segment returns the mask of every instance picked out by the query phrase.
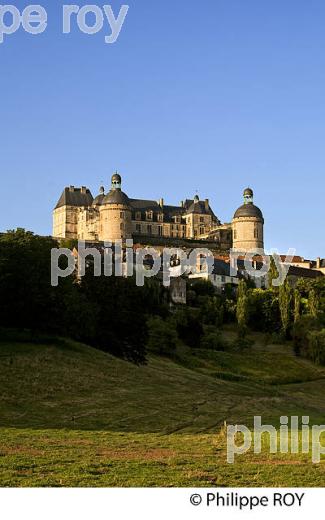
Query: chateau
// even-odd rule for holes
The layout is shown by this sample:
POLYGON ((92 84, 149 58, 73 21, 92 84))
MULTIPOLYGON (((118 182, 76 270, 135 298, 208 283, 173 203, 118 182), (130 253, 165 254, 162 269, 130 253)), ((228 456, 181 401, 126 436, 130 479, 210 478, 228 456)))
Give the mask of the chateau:
POLYGON ((196 195, 193 199, 187 199, 181 202, 179 206, 166 205, 163 198, 158 201, 134 199, 128 197, 122 190, 122 180, 120 174, 116 173, 112 176, 110 190, 106 195, 104 187, 100 187, 100 192, 94 199, 89 189, 85 187, 77 188, 73 186, 65 188, 53 212, 53 237, 60 239, 75 239, 96 242, 132 239, 136 242, 143 243, 147 238, 165 240, 170 244, 177 239, 202 242, 202 248, 205 242, 214 243, 216 248, 223 250, 234 248, 244 251, 263 249, 264 245, 263 229, 264 221, 262 211, 253 204, 253 191, 248 187, 244 192, 244 204, 237 209, 231 223, 222 224, 210 206, 208 199, 202 200, 196 195))

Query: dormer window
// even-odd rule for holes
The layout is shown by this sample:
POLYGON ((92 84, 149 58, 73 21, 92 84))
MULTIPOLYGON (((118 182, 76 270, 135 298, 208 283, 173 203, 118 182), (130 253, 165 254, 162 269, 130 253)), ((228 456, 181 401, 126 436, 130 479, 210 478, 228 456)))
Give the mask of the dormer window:
POLYGON ((137 220, 141 220, 141 212, 137 211, 135 215, 135 219, 137 220))
POLYGON ((159 213, 158 216, 158 220, 159 222, 163 222, 163 213, 159 213))
POLYGON ((153 211, 147 211, 146 214, 146 219, 150 221, 154 220, 153 219, 153 211))

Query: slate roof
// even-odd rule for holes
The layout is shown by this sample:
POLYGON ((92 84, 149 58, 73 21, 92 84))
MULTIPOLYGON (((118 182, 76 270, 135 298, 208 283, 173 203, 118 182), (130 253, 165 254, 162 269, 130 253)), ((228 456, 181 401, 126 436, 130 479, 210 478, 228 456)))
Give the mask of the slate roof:
POLYGON ((55 209, 65 206, 79 206, 77 207, 86 206, 91 206, 93 201, 93 196, 88 188, 84 188, 66 187, 63 191, 55 207, 55 209))
POLYGON ((258 207, 251 203, 247 203, 249 204, 244 204, 238 208, 234 215, 234 218, 245 217, 256 217, 262 219, 260 220, 264 220, 262 212, 258 207))
POLYGON ((150 210, 154 211, 161 212, 161 207, 158 203, 157 201, 150 200, 134 199, 130 199, 129 198, 131 207, 139 211, 143 210, 145 211, 150 210))
POLYGON ((102 194, 97 195, 93 201, 92 205, 94 206, 97 205, 101 205, 103 201, 104 197, 105 199, 105 194, 101 193, 102 194))
POLYGON ((213 274, 215 275, 230 276, 230 264, 218 259, 215 259, 214 262, 212 273, 213 274))
POLYGON ((147 211, 153 211, 153 221, 158 221, 158 214, 164 213, 164 222, 174 222, 173 217, 178 216, 182 217, 193 212, 200 214, 208 214, 212 216, 213 220, 219 223, 219 219, 214 214, 210 206, 207 207, 205 201, 198 201, 194 203, 194 199, 185 199, 183 206, 165 205, 165 203, 162 208, 157 201, 141 199, 129 199, 127 195, 119 189, 112 189, 107 195, 99 194, 94 200, 89 188, 84 188, 66 187, 63 192, 55 208, 56 209, 65 205, 76 206, 92 206, 104 204, 119 204, 130 205, 132 212, 132 218, 135 219, 136 212, 141 212, 141 220, 145 220, 147 211))
POLYGON ((322 272, 314 269, 310 269, 302 267, 298 267, 290 265, 288 273, 289 276, 293 276, 301 278, 313 278, 313 279, 324 276, 322 272))
POLYGON ((141 219, 145 220, 145 212, 149 211, 153 211, 153 221, 157 221, 157 215, 163 213, 164 217, 164 222, 174 221, 172 219, 173 216, 183 216, 185 213, 185 208, 178 206, 165 205, 164 204, 162 208, 159 203, 155 201, 151 200, 130 199, 131 208, 133 209, 133 219, 136 212, 141 212, 141 219))
POLYGON ((185 215, 185 210, 184 208, 180 206, 164 205, 163 209, 164 219, 165 222, 174 222, 173 217, 176 216, 181 217, 185 215))
POLYGON ((130 203, 128 196, 123 192, 119 189, 112 189, 104 198, 102 202, 102 204, 118 204, 129 205, 130 203))

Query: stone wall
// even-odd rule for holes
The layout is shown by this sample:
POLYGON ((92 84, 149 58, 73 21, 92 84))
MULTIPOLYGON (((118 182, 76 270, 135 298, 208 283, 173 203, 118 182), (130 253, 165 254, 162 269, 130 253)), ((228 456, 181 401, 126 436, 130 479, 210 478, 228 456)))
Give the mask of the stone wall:
POLYGON ((256 217, 240 217, 233 219, 232 223, 233 231, 233 248, 245 251, 256 249, 264 249, 264 239, 263 222, 256 217))
POLYGON ((104 241, 109 241, 124 240, 132 238, 132 232, 131 211, 129 207, 121 204, 108 204, 100 207, 100 217, 99 236, 99 240, 104 241))

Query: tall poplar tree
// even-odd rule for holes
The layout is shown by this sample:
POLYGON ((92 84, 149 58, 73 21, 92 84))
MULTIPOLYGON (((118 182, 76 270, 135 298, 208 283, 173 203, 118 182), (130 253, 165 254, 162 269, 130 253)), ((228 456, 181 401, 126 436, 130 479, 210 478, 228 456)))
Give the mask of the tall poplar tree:
POLYGON ((249 314, 248 309, 248 305, 247 286, 245 280, 241 280, 238 286, 237 299, 237 303, 236 314, 239 332, 239 337, 245 337, 247 331, 247 327, 249 314))
POLYGON ((308 296, 308 302, 309 312, 313 317, 317 317, 318 312, 319 308, 319 298, 315 290, 316 289, 311 289, 308 296))
POLYGON ((282 327, 283 334, 287 337, 290 323, 291 301, 292 295, 290 286, 287 280, 280 286, 279 293, 279 305, 281 317, 282 327))
POLYGON ((300 293, 298 289, 295 289, 294 294, 294 321, 295 323, 299 320, 301 311, 301 297, 300 293))

